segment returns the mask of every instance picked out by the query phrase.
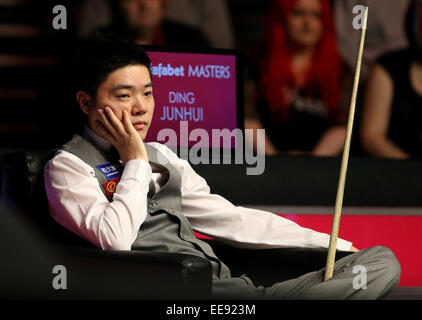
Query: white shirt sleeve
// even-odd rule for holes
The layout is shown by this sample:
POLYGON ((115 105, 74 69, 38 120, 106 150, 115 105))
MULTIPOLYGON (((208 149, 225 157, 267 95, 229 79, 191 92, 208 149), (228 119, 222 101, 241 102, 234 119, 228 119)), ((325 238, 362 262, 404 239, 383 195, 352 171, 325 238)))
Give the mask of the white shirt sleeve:
POLYGON ((48 162, 44 170, 45 184, 50 213, 57 222, 102 249, 123 250, 130 250, 131 245, 136 238, 137 233, 147 214, 147 195, 151 178, 151 167, 145 160, 132 160, 127 162, 111 202, 106 198, 101 189, 93 168, 74 155, 65 151, 59 151, 53 159, 48 162))
MULTIPOLYGON (((234 246, 239 247, 262 249, 267 248, 301 247, 328 248, 330 235, 302 227, 292 221, 269 212, 236 206, 221 196, 210 193, 210 189, 205 180, 195 172, 188 162, 179 158, 168 148, 163 145, 154 145, 169 158, 181 175, 182 185, 182 212, 189 220, 195 230, 199 232, 234 246)), ((350 250, 352 243, 338 238, 337 249, 345 251, 350 250)))

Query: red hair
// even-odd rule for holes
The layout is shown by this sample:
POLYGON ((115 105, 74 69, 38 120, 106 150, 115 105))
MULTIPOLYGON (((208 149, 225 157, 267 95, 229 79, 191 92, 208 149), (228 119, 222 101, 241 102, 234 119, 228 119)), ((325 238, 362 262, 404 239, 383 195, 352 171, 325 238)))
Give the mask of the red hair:
MULTIPOLYGON (((270 111, 279 111, 287 121, 287 113, 288 106, 284 102, 283 88, 286 86, 293 88, 298 86, 291 67, 292 57, 285 31, 287 17, 294 8, 296 1, 288 0, 275 0, 271 6, 268 20, 267 41, 268 47, 261 77, 261 83, 263 92, 269 105, 270 111)), ((322 35, 320 40, 315 49, 311 68, 308 73, 305 88, 305 92, 319 92, 323 100, 332 112, 337 117, 339 107, 341 62, 336 43, 334 23, 331 8, 328 0, 319 0, 322 8, 322 13, 321 18, 323 26, 322 35)))

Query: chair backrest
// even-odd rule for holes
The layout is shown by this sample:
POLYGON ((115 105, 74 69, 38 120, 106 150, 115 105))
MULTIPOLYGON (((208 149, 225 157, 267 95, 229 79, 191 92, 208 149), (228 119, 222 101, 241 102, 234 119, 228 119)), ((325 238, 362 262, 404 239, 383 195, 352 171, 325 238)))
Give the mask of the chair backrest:
POLYGON ((22 218, 27 223, 34 227, 49 240, 55 243, 87 246, 88 242, 75 235, 55 222, 49 213, 48 208, 48 204, 44 185, 43 170, 46 163, 54 154, 54 151, 44 150, 23 150, 13 152, 4 156, 1 162, 1 196, 0 200, 9 206, 12 207, 22 214, 22 218))
POLYGON ((44 160, 48 152, 44 150, 28 151, 22 150, 13 152, 4 156, 1 163, 1 199, 5 202, 15 206, 20 209, 28 209, 34 204, 35 196, 40 191, 38 188, 41 183, 42 173, 44 164, 44 160))

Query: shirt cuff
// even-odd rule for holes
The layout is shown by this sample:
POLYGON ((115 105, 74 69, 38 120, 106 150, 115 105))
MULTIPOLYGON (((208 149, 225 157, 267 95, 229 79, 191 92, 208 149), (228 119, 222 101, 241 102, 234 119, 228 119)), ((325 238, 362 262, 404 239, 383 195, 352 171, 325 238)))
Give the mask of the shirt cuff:
POLYGON ((152 170, 150 165, 147 161, 140 159, 134 159, 129 161, 128 161, 125 166, 122 174, 121 179, 134 179, 138 181, 143 184, 149 185, 149 183, 152 177, 152 170))
POLYGON ((350 251, 350 250, 352 246, 352 242, 348 241, 338 238, 337 241, 337 250, 344 251, 350 251))

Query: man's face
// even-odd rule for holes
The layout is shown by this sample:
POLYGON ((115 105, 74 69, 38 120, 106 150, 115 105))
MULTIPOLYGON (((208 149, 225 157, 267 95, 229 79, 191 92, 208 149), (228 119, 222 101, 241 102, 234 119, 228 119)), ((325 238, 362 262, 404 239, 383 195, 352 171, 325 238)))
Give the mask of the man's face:
POLYGON ((123 110, 127 110, 130 116, 131 121, 143 141, 146 136, 151 123, 155 105, 152 90, 152 83, 148 69, 142 65, 130 65, 116 70, 109 74, 105 81, 101 83, 97 90, 97 95, 91 106, 86 111, 90 128, 99 135, 102 136, 102 127, 98 110, 100 108, 104 109, 107 105, 111 108, 118 119, 122 122, 123 110))
POLYGON ((321 16, 322 16, 322 8, 319 0, 297 0, 293 9, 287 18, 287 34, 290 41, 295 45, 302 48, 311 48, 317 45, 321 38, 322 37, 323 27, 321 16))
POLYGON ((132 31, 136 31, 140 29, 148 28, 149 29, 157 27, 161 22, 163 18, 164 10, 164 0, 120 0, 120 6, 124 16, 128 25, 132 31))

